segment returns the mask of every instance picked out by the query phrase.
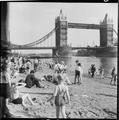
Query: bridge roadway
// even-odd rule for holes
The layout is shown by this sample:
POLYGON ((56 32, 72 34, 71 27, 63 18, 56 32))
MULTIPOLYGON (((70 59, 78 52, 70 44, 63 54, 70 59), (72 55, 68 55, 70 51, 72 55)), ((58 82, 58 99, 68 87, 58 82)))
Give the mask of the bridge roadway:
MULTIPOLYGON (((55 47, 11 47, 10 49, 12 50, 30 50, 31 49, 31 50, 35 50, 35 49, 55 49, 55 47)), ((72 47, 72 50, 76 50, 76 49, 89 49, 89 50, 102 49, 102 48, 105 48, 105 47, 72 47)), ((106 47, 106 48, 108 48, 106 47)))
POLYGON ((77 23, 68 23, 68 28, 72 28, 83 29, 100 29, 101 27, 105 27, 104 26, 97 24, 91 24, 77 23))

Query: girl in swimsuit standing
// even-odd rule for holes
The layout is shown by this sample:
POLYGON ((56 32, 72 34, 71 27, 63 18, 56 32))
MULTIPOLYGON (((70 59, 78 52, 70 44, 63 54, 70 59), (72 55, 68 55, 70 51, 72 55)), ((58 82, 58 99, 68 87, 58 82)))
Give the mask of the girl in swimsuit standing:
POLYGON ((67 96, 68 104, 70 104, 70 97, 69 93, 68 88, 64 83, 63 80, 63 78, 60 73, 57 77, 58 81, 58 84, 55 89, 53 96, 48 100, 47 101, 47 102, 53 100, 51 99, 55 98, 56 114, 56 117, 59 118, 60 112, 61 110, 61 113, 64 119, 65 117, 66 119, 65 106, 66 102, 65 95, 67 96))

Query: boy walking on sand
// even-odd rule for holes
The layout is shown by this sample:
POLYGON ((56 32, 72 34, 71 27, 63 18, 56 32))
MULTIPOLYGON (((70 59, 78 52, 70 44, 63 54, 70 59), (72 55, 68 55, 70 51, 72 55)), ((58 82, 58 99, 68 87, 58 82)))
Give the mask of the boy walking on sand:
POLYGON ((63 78, 60 74, 57 76, 58 82, 58 84, 55 89, 53 96, 48 100, 47 101, 47 102, 50 101, 54 98, 55 98, 56 114, 56 117, 59 118, 60 114, 60 110, 61 112, 61 113, 64 119, 65 117, 66 119, 65 106, 66 102, 65 97, 66 94, 68 100, 68 104, 70 104, 70 97, 69 93, 68 88, 63 82, 63 78))
POLYGON ((74 84, 76 84, 76 79, 78 79, 78 83, 81 84, 82 80, 82 72, 81 63, 77 63, 77 65, 75 69, 75 75, 74 84))

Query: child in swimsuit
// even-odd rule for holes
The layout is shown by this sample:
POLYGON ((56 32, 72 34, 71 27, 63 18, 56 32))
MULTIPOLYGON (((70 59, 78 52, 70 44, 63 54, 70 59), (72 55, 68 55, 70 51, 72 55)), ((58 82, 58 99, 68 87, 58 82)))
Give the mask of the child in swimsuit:
POLYGON ((58 81, 58 85, 56 86, 53 96, 46 102, 53 100, 51 99, 55 98, 56 114, 56 117, 59 118, 60 112, 61 109, 61 113, 64 119, 65 117, 66 119, 65 106, 66 102, 65 95, 67 96, 68 104, 70 104, 70 97, 68 89, 68 87, 64 84, 62 75, 60 73, 57 77, 58 81))

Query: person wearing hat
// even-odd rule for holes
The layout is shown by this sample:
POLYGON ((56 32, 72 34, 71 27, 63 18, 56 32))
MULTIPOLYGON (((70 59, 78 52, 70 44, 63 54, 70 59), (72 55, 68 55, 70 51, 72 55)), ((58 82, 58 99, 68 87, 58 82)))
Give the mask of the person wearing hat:
POLYGON ((66 97, 67 95, 68 104, 70 104, 70 97, 68 89, 68 87, 64 84, 62 75, 60 73, 57 77, 58 81, 58 85, 57 85, 53 94, 52 97, 47 100, 47 102, 51 101, 54 97, 55 99, 56 113, 56 117, 59 118, 60 114, 60 110, 61 112, 61 113, 64 119, 65 117, 66 119, 65 106, 66 102, 67 104, 66 99, 65 95, 66 97))

